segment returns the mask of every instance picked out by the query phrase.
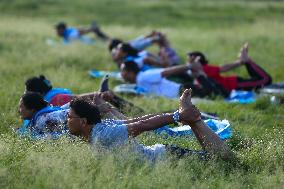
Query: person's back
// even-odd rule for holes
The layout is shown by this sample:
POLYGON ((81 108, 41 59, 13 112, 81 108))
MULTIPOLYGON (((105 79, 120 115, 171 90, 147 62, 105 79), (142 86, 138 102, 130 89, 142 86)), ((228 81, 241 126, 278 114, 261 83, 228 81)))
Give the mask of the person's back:
POLYGON ((137 86, 142 88, 146 90, 149 94, 150 93, 154 94, 158 96, 163 96, 169 98, 176 98, 179 96, 180 90, 180 84, 174 82, 167 79, 163 77, 162 76, 163 69, 153 69, 142 72, 139 72, 137 76, 136 81, 137 86))

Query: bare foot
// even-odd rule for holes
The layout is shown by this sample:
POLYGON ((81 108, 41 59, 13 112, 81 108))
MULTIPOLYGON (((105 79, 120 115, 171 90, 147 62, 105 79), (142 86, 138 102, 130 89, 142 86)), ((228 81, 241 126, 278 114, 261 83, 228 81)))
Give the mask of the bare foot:
POLYGON ((191 94, 192 90, 190 89, 186 89, 183 93, 181 97, 180 98, 179 110, 180 116, 180 120, 185 123, 188 124, 194 123, 195 122, 199 120, 201 120, 201 114, 199 110, 192 104, 191 99, 191 94))
POLYGON ((241 49, 239 55, 239 59, 242 64, 246 63, 246 61, 247 63, 249 59, 248 52, 248 43, 245 43, 241 49))

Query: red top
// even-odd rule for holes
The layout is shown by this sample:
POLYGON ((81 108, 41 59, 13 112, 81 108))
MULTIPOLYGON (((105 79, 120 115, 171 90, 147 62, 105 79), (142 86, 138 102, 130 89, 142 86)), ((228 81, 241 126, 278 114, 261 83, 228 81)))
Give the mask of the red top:
POLYGON ((208 77, 213 79, 225 88, 225 89, 230 90, 236 89, 237 85, 237 76, 221 76, 220 71, 220 67, 218 66, 206 64, 207 65, 203 65, 203 69, 206 74, 208 77))
POLYGON ((68 94, 58 94, 56 95, 51 99, 50 104, 54 106, 61 106, 71 101, 71 96, 68 94))

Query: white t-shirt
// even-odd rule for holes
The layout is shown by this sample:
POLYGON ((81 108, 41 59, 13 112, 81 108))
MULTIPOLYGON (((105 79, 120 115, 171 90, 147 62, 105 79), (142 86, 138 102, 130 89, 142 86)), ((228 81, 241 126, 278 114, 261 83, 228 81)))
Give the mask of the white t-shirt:
POLYGON ((151 69, 143 72, 139 72, 136 78, 136 82, 137 86, 143 88, 147 92, 151 94, 154 94, 158 96, 163 96, 169 98, 178 98, 181 85, 177 83, 170 81, 165 78, 162 77, 161 73, 164 69, 151 69))

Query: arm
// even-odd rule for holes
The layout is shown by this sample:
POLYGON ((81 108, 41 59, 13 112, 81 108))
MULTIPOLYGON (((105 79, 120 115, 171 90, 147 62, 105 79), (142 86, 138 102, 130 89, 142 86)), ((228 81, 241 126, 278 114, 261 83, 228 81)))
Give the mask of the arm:
POLYGON ((145 58, 144 58, 143 62, 146 64, 158 67, 167 67, 169 66, 168 62, 163 61, 159 61, 151 57, 147 57, 145 58))
POLYGON ((84 29, 82 28, 80 29, 78 29, 81 36, 82 35, 83 35, 93 32, 93 29, 91 28, 84 29))
POLYGON ((199 121, 194 123, 190 125, 192 129, 193 133, 194 133, 200 144, 203 148, 205 150, 212 154, 214 154, 220 157, 225 160, 228 160, 232 158, 234 156, 233 155, 231 151, 227 145, 220 139, 218 135, 211 130, 202 120, 199 121))
POLYGON ((108 103, 99 96, 100 93, 97 93, 97 95, 94 95, 93 99, 92 99, 96 105, 100 112, 102 117, 103 116, 109 118, 115 118, 123 120, 128 118, 125 115, 118 111, 118 109, 117 109, 108 103))
POLYGON ((174 122, 172 113, 166 113, 162 114, 157 114, 156 116, 150 117, 147 119, 141 119, 137 120, 137 122, 127 124, 129 136, 134 137, 146 131, 154 130, 163 126, 167 124, 170 124, 174 122))
POLYGON ((201 119, 200 115, 200 111, 191 103, 191 91, 186 89, 180 99, 180 106, 179 110, 180 114, 180 118, 182 122, 191 126, 193 132, 198 140, 200 144, 204 149, 210 153, 218 156, 225 160, 227 160, 232 159, 233 155, 233 154, 227 145, 220 139, 218 135, 213 132, 201 119))
POLYGON ((242 65, 240 61, 238 60, 232 63, 228 64, 227 64, 220 66, 220 72, 226 72, 236 68, 240 66, 241 65, 242 65))
POLYGON ((189 65, 177 65, 179 66, 168 67, 170 68, 165 68, 163 72, 161 72, 162 76, 162 77, 166 77, 177 74, 183 73, 190 69, 189 65))
POLYGON ((125 124, 129 124, 144 120, 146 120, 153 117, 157 116, 159 114, 150 114, 148 115, 147 115, 135 118, 132 118, 125 120, 124 121, 125 124))

